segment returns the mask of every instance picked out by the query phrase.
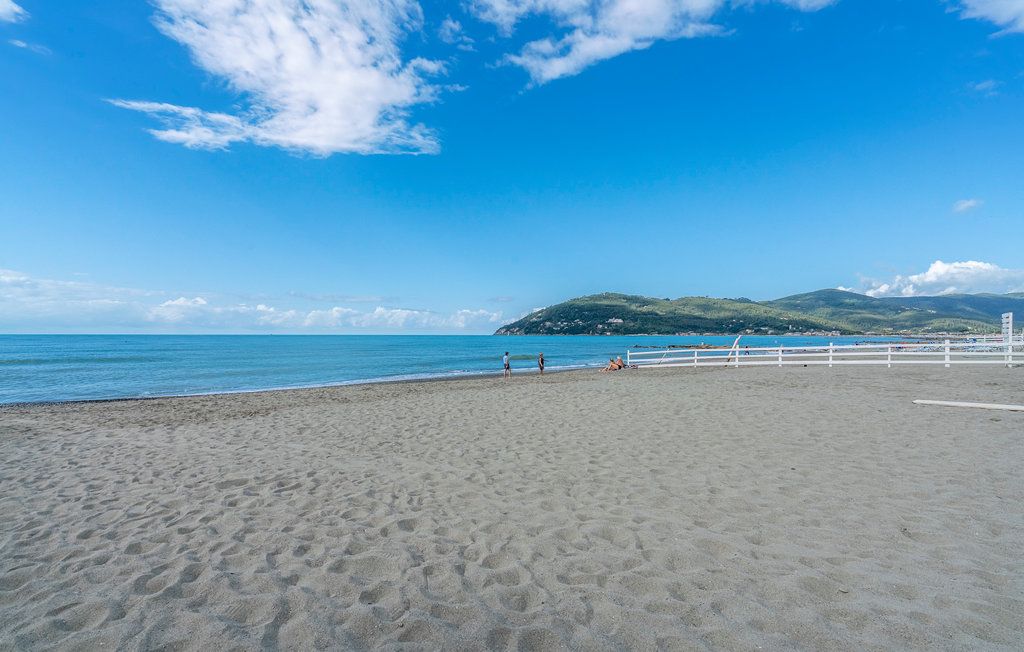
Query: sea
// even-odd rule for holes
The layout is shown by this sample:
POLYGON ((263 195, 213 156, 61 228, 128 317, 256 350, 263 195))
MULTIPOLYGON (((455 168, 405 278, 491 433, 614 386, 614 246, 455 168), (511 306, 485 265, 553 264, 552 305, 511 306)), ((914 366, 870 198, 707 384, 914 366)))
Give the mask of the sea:
MULTIPOLYGON (((514 374, 535 373, 537 354, 543 351, 548 371, 601 367, 612 357, 625 356, 626 351, 687 345, 731 345, 736 336, 659 336, 315 335, 0 335, 0 404, 133 398, 223 393, 482 375, 500 375, 502 353, 509 351, 514 374)), ((886 340, 882 338, 849 337, 743 336, 740 346, 806 345, 886 340)))

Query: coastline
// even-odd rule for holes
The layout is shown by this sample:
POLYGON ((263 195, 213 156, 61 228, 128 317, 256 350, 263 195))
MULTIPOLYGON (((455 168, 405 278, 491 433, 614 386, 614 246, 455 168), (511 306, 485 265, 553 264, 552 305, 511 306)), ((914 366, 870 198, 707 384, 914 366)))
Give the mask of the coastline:
MULTIPOLYGON (((281 337, 259 336, 95 336, 0 336, 0 366, 7 382, 0 384, 0 404, 122 398, 197 395, 222 392, 240 392, 476 375, 500 372, 501 351, 512 350, 513 368, 535 370, 537 352, 548 352, 548 369, 596 367, 638 345, 666 346, 690 343, 734 341, 734 337, 534 337, 528 340, 512 340, 491 336, 307 336, 281 337)), ((752 342, 801 342, 797 339, 756 338, 752 342)), ((806 343, 825 341, 818 338, 803 338, 806 343)))
MULTIPOLYGON (((288 386, 186 393, 156 395, 88 398, 84 399, 24 401, 4 403, 0 402, 0 413, 7 407, 18 407, 54 405, 69 405, 87 403, 108 403, 132 401, 146 401, 168 399, 182 399, 213 396, 223 396, 300 391, 386 384, 446 382, 501 377, 502 373, 500 369, 495 371, 473 371, 424 374, 414 377, 410 375, 320 383, 297 386, 288 386)), ((600 369, 599 364, 585 366, 545 367, 545 374, 560 374, 600 369)), ((519 377, 540 374, 536 368, 525 368, 513 369, 513 377, 519 377)))
POLYGON ((492 377, 105 402, 24 405, 0 409, 0 583, 0 637, 17 648, 124 647, 212 648, 413 647, 478 649, 750 648, 995 649, 1024 645, 1024 581, 1017 558, 1024 542, 1020 513, 1024 415, 912 405, 913 398, 1010 401, 1019 396, 1020 369, 846 367, 562 372, 504 380, 492 377))

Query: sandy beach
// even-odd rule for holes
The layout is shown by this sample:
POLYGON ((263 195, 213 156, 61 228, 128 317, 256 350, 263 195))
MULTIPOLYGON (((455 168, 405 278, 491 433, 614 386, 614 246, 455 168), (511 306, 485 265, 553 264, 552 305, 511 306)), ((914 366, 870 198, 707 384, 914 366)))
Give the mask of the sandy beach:
POLYGON ((153 400, 0 407, 0 649, 645 649, 924 649, 967 650, 1024 648, 1024 414, 914 405, 913 398, 1024 403, 1024 368, 844 368, 650 370, 391 384, 153 400))

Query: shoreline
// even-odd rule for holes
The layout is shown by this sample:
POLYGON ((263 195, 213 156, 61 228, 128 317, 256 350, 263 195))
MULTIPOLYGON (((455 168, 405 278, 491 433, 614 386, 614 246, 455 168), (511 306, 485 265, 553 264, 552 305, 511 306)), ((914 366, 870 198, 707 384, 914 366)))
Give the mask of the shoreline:
MULTIPOLYGON (((603 367, 610 356, 626 356, 629 349, 733 342, 733 337, 674 337, 644 336, 605 338, 564 336, 557 338, 533 337, 527 340, 509 340, 490 336, 434 338, 426 345, 408 338, 376 337, 357 341, 350 338, 268 338, 190 336, 186 338, 154 336, 124 338, 116 336, 28 336, 0 337, 0 367, 10 382, 0 386, 0 404, 65 402, 83 400, 107 400, 247 392, 483 375, 501 371, 495 353, 512 348, 516 374, 535 371, 535 349, 549 351, 548 370, 553 372, 568 368, 603 367)), ((744 343, 760 342, 764 345, 828 343, 827 338, 788 336, 781 338, 745 338, 744 343)), ((839 342, 855 342, 858 338, 842 338, 839 342)))
MULTIPOLYGON (((264 394, 274 394, 381 385, 423 384, 492 379, 501 379, 501 370, 491 371, 477 371, 455 372, 417 377, 400 376, 304 385, 158 395, 90 398, 84 399, 0 402, 0 415, 8 408, 23 408, 37 406, 71 406, 81 404, 119 403, 226 396, 264 394)), ((723 361, 720 365, 711 363, 694 368, 681 369, 668 367, 662 369, 651 367, 643 369, 643 373, 691 373, 697 369, 706 370, 727 369, 733 371, 734 367, 723 361)), ((579 365, 560 367, 545 367, 545 375, 562 375, 590 371, 599 372, 604 362, 591 365, 579 365)), ((540 376, 536 367, 513 369, 513 377, 540 376)), ((747 369, 776 369, 773 365, 743 367, 747 369)), ((897 368, 919 367, 924 365, 897 365, 897 368)), ((637 373, 639 369, 622 369, 628 373, 637 373)), ((951 369, 943 369, 944 373, 956 372, 951 369)), ((842 355, 837 355, 836 360, 842 360, 842 355)), ((786 366, 795 369, 797 365, 786 366)))
MULTIPOLYGON (((17 408, 35 406, 55 406, 83 404, 113 403, 206 397, 292 392, 372 385, 409 384, 461 381, 501 377, 503 372, 499 369, 495 371, 465 372, 456 372, 418 377, 389 377, 296 386, 290 386, 159 395, 90 398, 86 399, 25 401, 0 403, 0 414, 7 408, 17 408)), ((601 368, 599 364, 562 367, 545 367, 545 374, 561 374, 591 370, 595 371, 601 368)), ((540 376, 538 369, 513 369, 513 376, 540 376)))
MULTIPOLYGON (((86 338, 63 344, 31 343, 21 346, 16 343, 5 349, 0 337, 0 367, 12 373, 10 385, 0 388, 0 405, 156 398, 265 391, 483 376, 500 372, 500 366, 490 361, 491 350, 526 348, 528 343, 544 341, 543 336, 519 343, 482 335, 472 343, 439 344, 436 353, 431 349, 378 337, 381 365, 371 355, 355 353, 352 362, 338 359, 361 347, 344 344, 308 348, 329 357, 322 359, 308 355, 305 345, 271 349, 242 343, 246 338, 223 337, 235 343, 222 345, 202 334, 186 344, 163 342, 163 336, 134 337, 132 345, 121 343, 119 336, 96 335, 101 344, 82 343, 86 338), (186 352, 178 359, 180 346, 186 352)), ((610 355, 626 356, 627 350, 653 347, 694 347, 699 342, 733 341, 733 337, 679 337, 642 336, 606 338, 564 336, 555 343, 551 337, 543 348, 557 354, 546 369, 551 372, 603 367, 610 355)), ((513 356, 514 374, 536 373, 534 355, 519 351, 513 356)), ((800 335, 769 339, 776 344, 800 341, 800 335)), ((80 336, 23 336, 38 340, 80 336)))

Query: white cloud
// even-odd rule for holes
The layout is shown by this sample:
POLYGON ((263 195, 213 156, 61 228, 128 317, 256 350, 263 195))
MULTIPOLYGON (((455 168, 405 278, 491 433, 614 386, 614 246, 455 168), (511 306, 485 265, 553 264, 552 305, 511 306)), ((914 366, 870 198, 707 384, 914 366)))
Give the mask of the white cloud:
POLYGON ((975 198, 970 198, 968 199, 962 199, 955 202, 952 207, 952 210, 957 213, 963 213, 971 211, 983 205, 983 200, 975 198))
POLYGON ((459 310, 454 313, 446 315, 430 311, 395 308, 386 308, 378 305, 373 311, 363 312, 346 308, 336 307, 326 310, 316 310, 308 312, 304 321, 305 325, 333 328, 352 328, 378 330, 401 330, 405 329, 424 330, 464 330, 473 328, 477 329, 500 322, 502 313, 483 310, 459 310))
POLYGON ((98 286, 87 282, 40 279, 12 270, 0 269, 0 326, 17 322, 45 322, 63 325, 73 320, 85 326, 112 319, 116 321, 144 320, 145 310, 141 305, 151 296, 143 291, 125 288, 98 286))
POLYGON ((444 71, 440 63, 423 59, 402 60, 399 43, 407 32, 421 29, 421 10, 416 0, 153 0, 160 11, 155 19, 159 30, 188 48, 196 65, 227 82, 231 89, 247 98, 249 109, 238 113, 224 113, 154 101, 114 100, 115 105, 151 114, 165 125, 151 132, 160 139, 194 148, 223 148, 235 142, 249 142, 326 156, 335 152, 378 153, 434 153, 439 148, 435 137, 425 126, 408 122, 410 107, 434 100, 439 90, 425 78, 444 71))
POLYGON ((986 292, 1001 293, 1024 291, 1024 270, 1003 268, 995 264, 978 261, 966 261, 947 263, 937 259, 925 272, 905 276, 899 275, 889 282, 874 282, 864 293, 872 297, 887 296, 929 296, 949 294, 986 292))
POLYGON ((158 139, 192 148, 203 149, 223 149, 234 142, 248 140, 254 133, 249 125, 236 116, 220 113, 214 113, 191 107, 183 107, 166 103, 142 101, 110 100, 115 106, 143 112, 158 118, 166 125, 165 129, 149 130, 158 139))
POLYGON ((228 332, 251 331, 326 332, 491 331, 501 320, 502 312, 463 309, 450 313, 378 306, 371 310, 337 306, 321 309, 273 306, 266 302, 252 304, 220 299, 210 296, 171 294, 165 292, 105 286, 86 282, 39 279, 17 271, 0 269, 0 330, 60 332, 91 331, 213 331, 228 332))
POLYGON ((783 4, 802 11, 816 11, 836 3, 839 0, 780 0, 781 4, 783 4))
POLYGON ((29 14, 20 6, 11 0, 0 0, 0 22, 16 22, 28 18, 29 14))
POLYGON ((262 304, 258 304, 255 308, 256 322, 261 325, 280 326, 289 326, 295 322, 300 313, 294 309, 282 310, 262 304))
POLYGON ((1001 34, 1016 32, 1024 32, 1024 0, 961 0, 961 13, 966 18, 981 19, 994 23, 1002 28, 1001 34))
POLYGON ((500 311, 496 312, 491 312, 483 309, 473 310, 467 310, 463 309, 458 311, 449 317, 448 322, 453 328, 463 329, 473 325, 485 323, 493 325, 500 324, 502 314, 500 311))
POLYGON ((306 316, 303 323, 305 327, 336 328, 348 324, 349 319, 360 314, 357 310, 339 307, 334 307, 324 310, 312 310, 306 316))
POLYGON ((214 305, 202 297, 187 298, 180 297, 176 299, 166 301, 150 309, 146 315, 148 321, 165 324, 195 326, 207 329, 228 329, 232 328, 255 329, 266 327, 286 327, 297 325, 302 318, 297 310, 281 310, 261 303, 254 306, 246 304, 222 305, 214 305))
POLYGON ((52 53, 48 48, 44 46, 26 42, 18 39, 10 39, 7 43, 20 49, 25 49, 38 54, 47 55, 52 53))
POLYGON ((201 297, 196 297, 192 299, 188 299, 184 297, 179 297, 178 299, 168 300, 151 309, 148 314, 149 319, 156 321, 161 321, 173 323, 181 322, 185 321, 202 310, 208 305, 207 301, 201 297))
POLYGON ((994 97, 999 95, 998 87, 1002 84, 998 80, 990 79, 980 81, 968 84, 968 89, 976 93, 982 94, 987 97, 994 97))
MULTIPOLYGON (((555 34, 526 43, 518 54, 507 55, 507 61, 525 68, 536 84, 575 74, 594 63, 634 50, 645 49, 660 40, 670 40, 725 34, 727 30, 713 21, 716 14, 727 5, 726 0, 606 0, 594 2, 587 0, 475 0, 470 8, 480 19, 493 23, 506 34, 510 34, 519 21, 529 16, 545 16, 556 25, 555 34)), ((813 11, 832 4, 834 0, 782 0, 783 4, 805 11, 813 11)))
POLYGON ((460 21, 454 19, 448 15, 442 22, 438 32, 439 37, 442 41, 465 51, 470 51, 474 50, 474 40, 466 34, 460 21))

